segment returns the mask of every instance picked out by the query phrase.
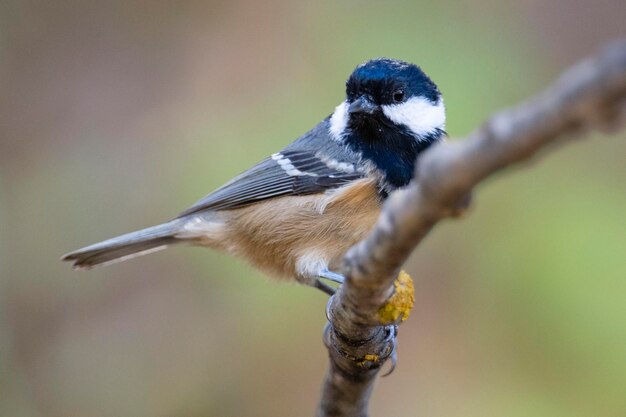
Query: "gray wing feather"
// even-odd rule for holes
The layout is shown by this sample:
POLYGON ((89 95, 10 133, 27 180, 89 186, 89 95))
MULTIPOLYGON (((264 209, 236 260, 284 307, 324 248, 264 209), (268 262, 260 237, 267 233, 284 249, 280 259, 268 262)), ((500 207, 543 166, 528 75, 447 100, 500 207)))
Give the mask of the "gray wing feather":
POLYGON ((349 164, 356 164, 360 158, 329 137, 328 130, 328 118, 324 121, 280 152, 281 157, 289 159, 289 163, 296 169, 296 173, 282 166, 274 159, 268 158, 238 176, 199 201, 194 205, 180 214, 180 217, 206 210, 221 210, 242 207, 263 200, 280 196, 314 194, 342 186, 353 180, 363 177, 363 173, 356 170, 348 172, 334 168, 327 163, 328 159, 349 164))

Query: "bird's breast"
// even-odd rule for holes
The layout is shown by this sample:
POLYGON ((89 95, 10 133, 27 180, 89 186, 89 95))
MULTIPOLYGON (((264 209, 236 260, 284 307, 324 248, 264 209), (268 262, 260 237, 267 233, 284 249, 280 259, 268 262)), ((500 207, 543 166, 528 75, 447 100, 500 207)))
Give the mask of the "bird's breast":
POLYGON ((254 265, 277 277, 289 277, 315 274, 317 269, 324 267, 335 269, 339 267, 342 257, 350 247, 365 237, 376 221, 380 212, 381 201, 376 183, 371 179, 360 179, 340 188, 321 194, 302 196, 289 196, 270 199, 249 206, 220 213, 223 226, 220 231, 220 236, 214 237, 222 243, 214 245, 247 259, 254 265))

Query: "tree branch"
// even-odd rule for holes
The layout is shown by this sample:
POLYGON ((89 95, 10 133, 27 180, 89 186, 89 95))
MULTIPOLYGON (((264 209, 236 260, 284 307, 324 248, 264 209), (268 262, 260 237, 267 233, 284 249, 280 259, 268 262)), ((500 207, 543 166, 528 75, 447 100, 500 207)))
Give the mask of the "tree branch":
POLYGON ((607 131, 618 127, 626 116, 626 39, 607 47, 596 56, 583 61, 564 73, 557 81, 541 93, 516 107, 496 113, 485 124, 462 141, 435 145, 421 156, 416 167, 415 180, 405 189, 390 196, 375 227, 366 239, 351 248, 345 257, 343 271, 347 281, 329 301, 328 311, 329 323, 325 339, 329 352, 330 363, 317 413, 319 417, 336 416, 365 417, 374 381, 379 370, 394 349, 396 324, 380 314, 381 308, 397 302, 391 298, 397 292, 399 283, 395 278, 402 264, 437 222, 445 218, 458 216, 466 207, 473 187, 486 178, 504 168, 528 159, 541 150, 564 139, 595 129, 607 131))

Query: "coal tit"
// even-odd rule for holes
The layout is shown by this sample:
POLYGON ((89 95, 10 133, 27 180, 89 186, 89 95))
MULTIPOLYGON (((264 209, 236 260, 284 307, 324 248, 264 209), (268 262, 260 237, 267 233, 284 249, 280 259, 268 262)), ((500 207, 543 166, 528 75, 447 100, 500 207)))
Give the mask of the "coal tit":
POLYGON ((365 237, 378 218, 382 203, 390 193, 407 185, 412 180, 417 155, 445 136, 445 111, 442 96, 433 81, 416 65, 394 59, 373 59, 357 67, 346 82, 346 98, 333 113, 304 135, 211 193, 171 221, 94 244, 67 254, 61 259, 72 262, 76 269, 87 269, 120 261, 159 250, 171 245, 184 242, 216 249, 242 257, 272 276, 290 278, 332 293, 333 289, 319 278, 340 282, 344 278, 337 273, 342 258, 350 247, 365 237))

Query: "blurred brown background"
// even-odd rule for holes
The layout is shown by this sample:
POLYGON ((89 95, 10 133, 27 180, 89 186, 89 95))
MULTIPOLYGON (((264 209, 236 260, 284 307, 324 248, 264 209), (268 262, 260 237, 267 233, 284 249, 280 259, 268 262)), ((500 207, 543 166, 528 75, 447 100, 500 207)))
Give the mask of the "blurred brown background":
MULTIPOLYGON (((170 218, 225 181, 302 134, 330 112, 343 98, 344 80, 358 62, 384 55, 417 62, 439 85, 447 101, 449 134, 458 138, 477 126, 488 114, 540 90, 564 68, 609 39, 626 34, 626 4, 623 0, 459 2, 297 1, 54 1, 4 0, 0 8, 0 415, 13 417, 62 416, 312 416, 327 360, 321 337, 326 297, 312 289, 270 282, 238 260, 201 249, 178 248, 108 268, 78 273, 58 261, 60 255, 77 247, 170 218)), ((406 267, 416 281, 417 303, 413 316, 401 328, 398 369, 377 385, 371 414, 394 416, 626 416, 626 163, 626 133, 611 137, 598 137, 565 148, 526 170, 516 169, 479 188, 470 217, 438 226, 406 267)))

